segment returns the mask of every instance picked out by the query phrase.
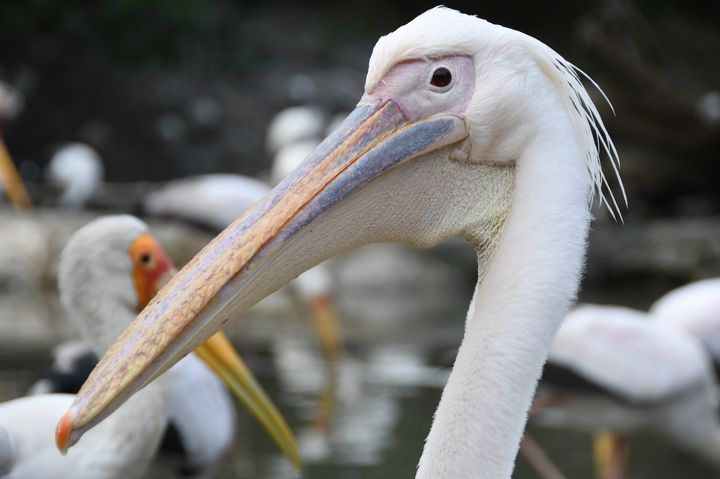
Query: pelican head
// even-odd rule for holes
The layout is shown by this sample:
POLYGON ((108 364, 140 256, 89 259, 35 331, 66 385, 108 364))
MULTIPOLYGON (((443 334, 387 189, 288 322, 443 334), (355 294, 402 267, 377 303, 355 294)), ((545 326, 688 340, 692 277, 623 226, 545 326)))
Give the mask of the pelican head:
MULTIPOLYGON (((347 249, 372 242, 408 242, 420 247, 431 247, 452 236, 464 237, 477 247, 481 266, 492 256, 517 191, 531 187, 527 172, 541 171, 552 180, 564 175, 566 186, 585 206, 602 178, 593 132, 603 125, 573 67, 544 44, 521 33, 445 8, 434 8, 378 41, 371 56, 364 93, 355 109, 296 170, 214 240, 168 284, 114 344, 83 387, 74 404, 74 428, 85 429, 105 417, 113 408, 237 315, 312 266, 347 249), (577 165, 571 170, 527 152, 562 139, 566 128, 573 140, 567 147, 577 165)), ((551 197, 555 186, 547 185, 551 197)))

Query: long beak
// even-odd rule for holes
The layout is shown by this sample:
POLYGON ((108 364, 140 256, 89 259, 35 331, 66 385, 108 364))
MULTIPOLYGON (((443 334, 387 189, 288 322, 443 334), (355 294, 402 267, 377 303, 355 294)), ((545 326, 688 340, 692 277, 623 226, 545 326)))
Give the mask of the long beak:
POLYGON ((25 187, 21 177, 14 164, 1 136, 0 137, 0 181, 6 192, 8 198, 15 209, 19 210, 31 208, 32 204, 30 197, 25 187))
POLYGON ((218 332, 194 351, 223 381, 250 412, 261 424, 298 471, 302 465, 298 445, 294 436, 287 423, 239 356, 226 336, 222 332, 218 332))
MULTIPOLYGON (((240 357, 224 333, 218 332, 204 343, 195 349, 195 353, 215 372, 249 412, 257 419, 297 470, 301 470, 302 464, 298 445, 291 430, 281 414, 240 357)), ((56 442, 61 452, 65 453, 73 440, 72 433, 72 414, 69 410, 63 417, 59 423, 56 433, 56 442)))
MULTIPOLYGON (((70 409, 72 419, 70 445, 77 441, 83 433, 108 415, 135 392, 221 328, 224 323, 291 280, 298 274, 332 254, 332 249, 301 242, 305 234, 323 226, 323 219, 333 211, 334 207, 364 186, 405 162, 440 148, 458 143, 468 137, 467 126, 461 117, 446 114, 410 122, 395 101, 385 100, 371 103, 361 102, 336 131, 332 134, 288 177, 208 245, 170 281, 110 348, 87 380, 70 409)), ((331 238, 346 247, 353 244, 352 232, 344 231, 341 239, 331 238)))

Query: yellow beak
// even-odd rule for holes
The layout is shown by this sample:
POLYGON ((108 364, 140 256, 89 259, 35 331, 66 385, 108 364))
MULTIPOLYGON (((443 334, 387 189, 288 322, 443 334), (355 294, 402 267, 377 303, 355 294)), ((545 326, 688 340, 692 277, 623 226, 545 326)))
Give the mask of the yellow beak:
POLYGON ((302 463, 296 439, 285 420, 239 356, 226 336, 222 332, 218 332, 194 351, 223 381, 243 405, 261 424, 277 445, 298 471, 302 467, 302 463))
POLYGON ((0 137, 0 181, 5 189, 6 194, 11 203, 16 210, 29 209, 32 205, 31 200, 20 175, 16 168, 4 143, 2 137, 0 137))

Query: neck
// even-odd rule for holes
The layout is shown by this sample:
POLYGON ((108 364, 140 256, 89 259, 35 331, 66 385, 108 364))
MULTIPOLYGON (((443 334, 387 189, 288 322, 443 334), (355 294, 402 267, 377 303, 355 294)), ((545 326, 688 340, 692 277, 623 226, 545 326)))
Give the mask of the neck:
POLYGON ((417 472, 417 478, 462 478, 501 479, 510 477, 534 391, 554 335, 576 292, 582 267, 589 220, 587 197, 590 186, 583 155, 575 141, 561 141, 576 138, 567 116, 558 108, 555 117, 547 118, 537 138, 517 162, 516 183, 511 209, 492 260, 485 271, 481 271, 469 312, 465 333, 454 367, 442 396, 417 472))

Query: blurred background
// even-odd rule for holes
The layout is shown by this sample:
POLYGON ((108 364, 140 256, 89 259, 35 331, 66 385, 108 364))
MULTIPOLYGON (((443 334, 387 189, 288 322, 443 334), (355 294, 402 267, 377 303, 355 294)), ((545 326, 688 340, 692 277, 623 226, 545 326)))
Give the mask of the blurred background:
MULTIPOLYGON (((361 96, 368 59, 376 40, 435 4, 423 1, 272 2, 216 0, 113 0, 97 1, 4 0, 0 5, 0 130, 37 209, 17 215, 6 202, 0 210, 0 401, 20 396, 50 360, 51 347, 77 335, 63 320, 54 282, 57 255, 71 232, 98 214, 121 211, 144 215, 180 265, 213 236, 203 218, 178 219, 168 210, 149 214, 146 197, 169 181, 194 175, 230 172, 271 181, 273 165, 285 144, 268 136, 272 119, 289 107, 306 106, 300 124, 320 124, 290 140, 317 141, 337 116, 350 111, 361 96), (90 179, 77 196, 69 195, 63 173, 51 174, 51 161, 70 141, 88 145, 97 152, 96 165, 64 173, 72 179, 87 173, 90 179)), ((677 0, 514 2, 490 0, 447 5, 537 37, 591 75, 612 101, 616 115, 593 93, 619 151, 629 205, 621 225, 597 209, 581 300, 645 308, 672 287, 720 274, 720 3, 713 0, 677 0)), ((329 262, 333 296, 340 319, 345 349, 335 368, 333 408, 321 422, 317 420, 329 383, 308 315, 290 295, 268 299, 227 331, 288 418, 299 437, 307 465, 305 478, 381 478, 410 477, 462 333, 464 315, 477 274, 473 250, 458 241, 427 251, 418 251, 396 245, 367 248, 329 262)), ((292 476, 289 468, 257 425, 241 415, 236 444, 214 477, 269 478, 292 476)), ((715 477, 707 466, 653 436, 633 443, 632 478, 715 477)), ((569 478, 592 475, 591 437, 578 433, 530 428, 534 435, 569 478)), ((538 477, 520 459, 515 478, 538 477)), ((160 460, 154 473, 171 474, 171 466, 160 460)))

